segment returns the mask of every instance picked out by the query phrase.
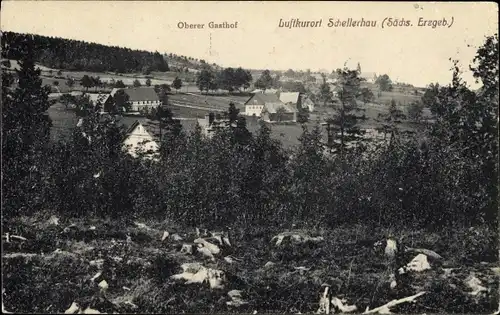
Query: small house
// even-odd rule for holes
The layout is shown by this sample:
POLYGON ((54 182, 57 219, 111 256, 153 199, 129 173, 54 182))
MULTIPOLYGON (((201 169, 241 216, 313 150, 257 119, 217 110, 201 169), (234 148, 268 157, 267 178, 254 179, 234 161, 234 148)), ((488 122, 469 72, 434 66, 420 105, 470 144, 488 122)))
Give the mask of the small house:
POLYGON ((250 99, 245 102, 245 115, 260 117, 264 120, 269 122, 280 121, 296 121, 298 109, 297 103, 300 103, 299 97, 299 93, 285 93, 281 92, 279 97, 277 94, 258 93, 251 96, 250 99))
MULTIPOLYGON (((131 105, 130 110, 133 111, 151 110, 151 109, 162 105, 162 103, 154 89, 155 88, 149 87, 139 87, 137 88, 126 88, 122 89, 129 97, 129 101, 131 105)), ((112 96, 120 89, 113 89, 111 93, 112 96)))
POLYGON ((209 113, 202 119, 198 119, 197 121, 202 130, 203 133, 208 137, 212 137, 214 133, 217 129, 226 128, 230 127, 229 126, 229 119, 223 119, 219 117, 215 114, 213 113, 209 113))
POLYGON ((88 95, 89 97, 90 102, 95 106, 99 103, 101 107, 101 111, 105 111, 106 108, 110 108, 108 107, 114 105, 114 103, 113 99, 110 94, 96 93, 87 93, 84 95, 88 95))
POLYGON ((160 133, 159 126, 154 122, 148 119, 136 120, 127 130, 123 145, 124 149, 133 157, 137 157, 139 152, 144 152, 146 158, 151 158, 155 159, 160 147, 160 133))

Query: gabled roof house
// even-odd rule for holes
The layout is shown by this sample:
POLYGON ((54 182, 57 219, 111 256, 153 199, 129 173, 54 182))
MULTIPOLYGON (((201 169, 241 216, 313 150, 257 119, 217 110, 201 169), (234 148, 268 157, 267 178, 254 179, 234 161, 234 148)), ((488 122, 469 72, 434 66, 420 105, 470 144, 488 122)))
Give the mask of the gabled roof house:
POLYGON ((296 92, 290 93, 281 92, 280 95, 276 94, 270 94, 258 93, 251 96, 250 99, 245 102, 245 115, 260 117, 264 120, 269 122, 282 121, 296 121, 297 118, 298 106, 300 106, 300 93, 296 92))

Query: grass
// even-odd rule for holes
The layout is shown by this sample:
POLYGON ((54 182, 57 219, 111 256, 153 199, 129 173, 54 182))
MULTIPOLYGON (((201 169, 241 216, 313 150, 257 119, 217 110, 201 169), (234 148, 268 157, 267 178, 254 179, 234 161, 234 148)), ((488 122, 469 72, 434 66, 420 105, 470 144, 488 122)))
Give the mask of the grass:
MULTIPOLYGON (((485 263, 476 259, 472 264, 464 265, 464 259, 475 250, 461 245, 474 242, 474 233, 466 233, 462 230, 430 232, 406 230, 405 240, 412 234, 412 244, 435 250, 444 257, 448 265, 457 269, 446 278, 440 268, 433 266, 433 270, 414 275, 408 280, 412 285, 390 291, 386 278, 383 251, 372 246, 375 241, 384 237, 386 232, 382 229, 372 229, 362 225, 339 227, 306 232, 323 236, 326 241, 302 246, 285 242, 280 248, 271 243, 271 238, 280 231, 255 227, 233 230, 230 235, 232 248, 225 248, 213 263, 196 256, 180 254, 176 247, 184 242, 191 242, 196 237, 193 229, 185 228, 168 221, 139 220, 150 228, 137 227, 132 221, 114 222, 110 220, 62 218, 58 227, 46 224, 48 215, 35 217, 20 217, 4 223, 3 230, 25 236, 28 240, 19 244, 4 244, 3 262, 4 304, 7 310, 15 312, 31 312, 62 313, 74 301, 83 306, 89 306, 102 312, 153 313, 193 313, 250 312, 311 313, 316 311, 323 283, 329 285, 333 296, 347 299, 349 304, 355 304, 361 312, 366 306, 377 307, 395 298, 400 298, 424 290, 429 292, 410 307, 405 306, 396 310, 406 312, 493 312, 498 304, 498 282, 490 267, 496 266, 494 258, 485 263), (206 285, 186 284, 169 278, 180 271, 180 263, 200 261, 204 266, 223 270, 226 275, 225 288, 211 291, 206 285), (463 283, 473 272, 490 291, 485 295, 472 297, 463 283), (243 299, 249 303, 236 309, 225 304, 229 300, 227 292, 234 289, 243 290, 243 299), (107 280, 110 289, 104 294, 99 292, 96 283, 89 280, 100 270, 103 275, 96 281, 107 280), (160 241, 164 230, 183 236, 184 241, 160 241), (240 260, 231 265, 222 258, 228 254, 240 260), (12 253, 32 253, 30 257, 13 257, 12 253), (301 274, 295 267, 311 268, 301 274), (269 260, 275 264, 270 267, 264 267, 269 260), (95 263, 102 258, 102 268, 95 263), (132 238, 127 243, 127 235, 132 238), (136 308, 126 302, 136 304, 136 308)), ((479 228, 481 235, 497 237, 495 231, 479 228)), ((496 252, 496 247, 486 241, 484 247, 488 252, 496 252)))

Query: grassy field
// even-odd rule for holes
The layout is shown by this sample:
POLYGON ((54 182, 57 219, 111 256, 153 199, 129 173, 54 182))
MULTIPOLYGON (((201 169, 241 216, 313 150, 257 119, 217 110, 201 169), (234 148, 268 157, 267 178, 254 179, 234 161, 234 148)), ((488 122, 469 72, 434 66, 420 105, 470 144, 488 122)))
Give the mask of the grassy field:
MULTIPOLYGON (((301 235, 318 237, 316 241, 303 242, 285 239, 281 245, 277 245, 274 236, 284 231, 263 230, 258 227, 229 231, 230 245, 221 246, 213 240, 209 240, 221 249, 212 259, 196 253, 192 254, 180 251, 183 244, 191 244, 198 237, 193 228, 184 228, 170 222, 160 222, 152 220, 122 221, 95 219, 57 218, 41 215, 17 218, 3 224, 3 233, 21 236, 26 240, 12 239, 10 243, 3 243, 3 303, 6 311, 24 313, 63 313, 75 301, 81 309, 89 308, 108 313, 214 313, 236 312, 249 313, 297 313, 310 314, 318 310, 320 297, 327 285, 332 296, 345 300, 345 305, 355 305, 359 313, 368 308, 373 309, 393 300, 424 292, 414 303, 404 303, 390 310, 399 313, 491 313, 498 308, 498 281, 499 273, 495 247, 496 231, 480 228, 473 230, 443 230, 436 232, 418 230, 401 232, 396 235, 406 246, 426 248, 437 252, 444 259, 430 261, 430 269, 419 272, 407 272, 399 278, 396 287, 390 288, 390 273, 382 247, 374 246, 375 242, 384 239, 387 231, 360 226, 338 227, 326 230, 293 230, 301 235), (220 274, 211 284, 219 284, 215 289, 204 281, 189 283, 171 276, 181 274, 184 263, 193 263, 220 274), (240 290, 243 303, 239 305, 227 305, 233 299, 227 294, 233 290, 240 290), (99 289, 98 284, 105 280, 107 289, 99 289), (170 235, 162 240, 165 231, 170 235)), ((408 261, 415 256, 408 255, 408 261)))

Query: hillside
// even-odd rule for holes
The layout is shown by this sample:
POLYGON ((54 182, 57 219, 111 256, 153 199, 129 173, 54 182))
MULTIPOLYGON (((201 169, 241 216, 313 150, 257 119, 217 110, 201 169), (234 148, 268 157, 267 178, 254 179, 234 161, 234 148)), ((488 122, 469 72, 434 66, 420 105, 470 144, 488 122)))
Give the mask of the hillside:
POLYGON ((161 54, 157 52, 150 52, 113 46, 107 46, 99 44, 67 39, 28 34, 22 34, 11 32, 4 32, 2 35, 2 58, 19 60, 24 49, 28 38, 32 40, 36 53, 36 61, 50 68, 53 68, 76 71, 92 71, 99 72, 112 71, 122 73, 135 72, 168 71, 169 67, 167 62, 161 54))

